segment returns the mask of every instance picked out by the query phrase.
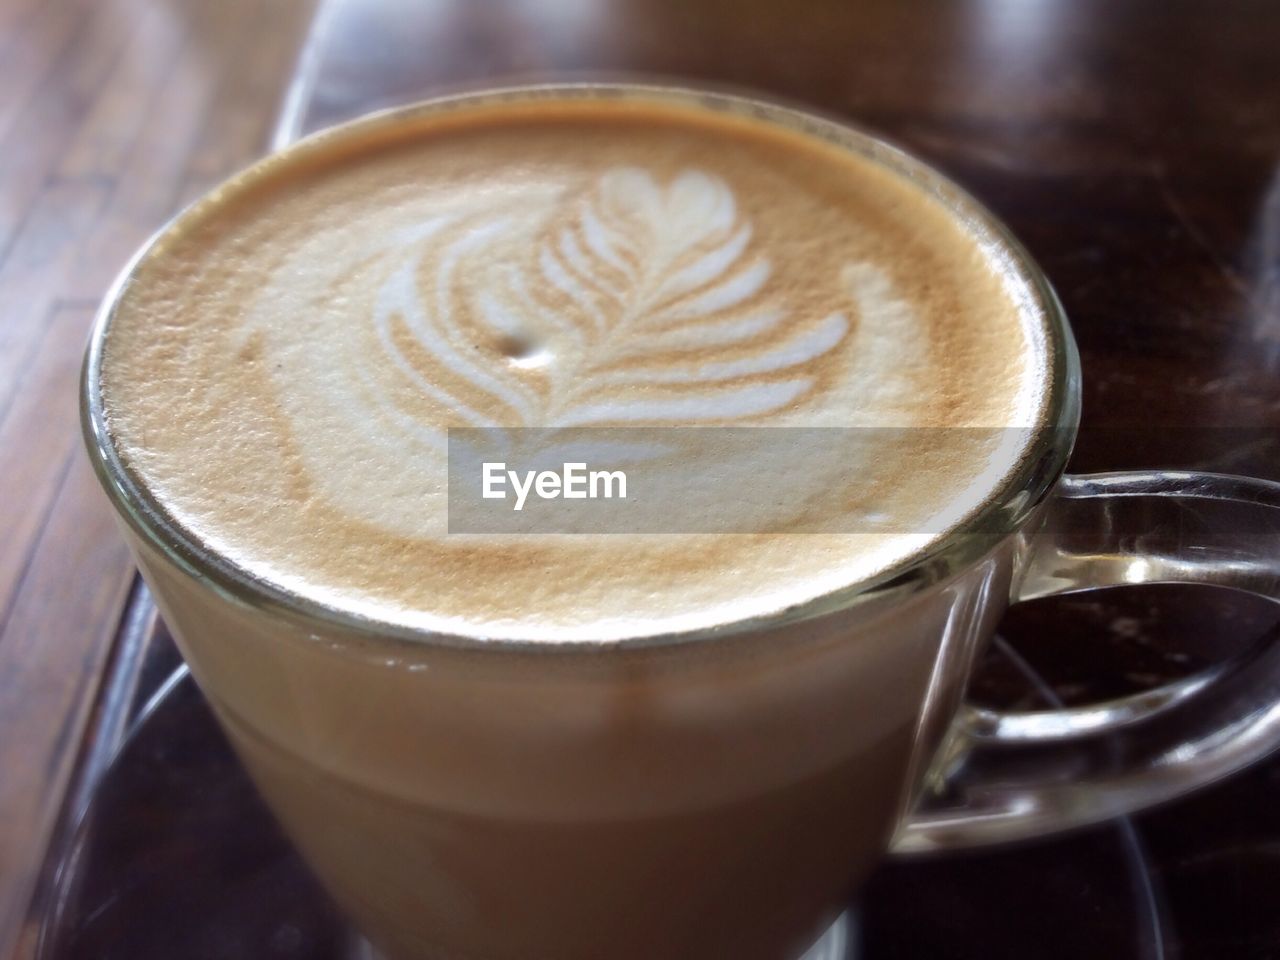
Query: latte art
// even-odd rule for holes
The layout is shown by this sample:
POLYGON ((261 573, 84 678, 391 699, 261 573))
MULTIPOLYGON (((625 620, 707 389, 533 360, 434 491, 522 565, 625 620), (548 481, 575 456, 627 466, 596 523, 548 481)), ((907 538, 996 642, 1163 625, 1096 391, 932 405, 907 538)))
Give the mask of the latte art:
POLYGON ((771 261, 750 250, 751 225, 740 221, 733 192, 721 179, 699 171, 684 171, 665 186, 641 169, 620 168, 607 171, 582 195, 525 204, 528 208, 433 219, 407 232, 407 253, 378 289, 373 315, 382 352, 393 368, 468 426, 575 426, 622 422, 719 422, 767 414, 801 398, 814 386, 805 366, 841 343, 850 326, 842 313, 834 313, 810 325, 788 327, 786 312, 768 296, 771 261), (453 396, 438 384, 460 380, 463 388, 453 396), (525 262, 510 257, 511 246, 531 252, 525 262), (643 398, 627 388, 652 387, 643 398))
MULTIPOLYGON (((563 538, 448 535, 449 428, 488 430, 476 460, 503 459, 520 437, 595 427, 931 427, 929 450, 916 449, 909 430, 813 445, 795 463, 755 462, 747 452, 614 443, 610 463, 657 457, 671 462, 665 496, 682 497, 678 472, 696 459, 728 476, 754 477, 763 490, 759 529, 815 529, 814 516, 934 517, 992 489, 1020 454, 935 428, 1025 426, 1038 416, 1045 361, 1041 320, 1023 313, 1013 283, 935 200, 873 161, 765 123, 657 103, 622 106, 569 102, 493 104, 387 127, 352 128, 244 179, 216 203, 191 212, 139 269, 113 323, 102 375, 113 440, 165 509, 199 539, 280 586, 370 615, 476 635, 600 639, 665 629, 664 616, 704 623, 777 608, 887 569, 927 544, 941 528, 898 524, 895 534, 563 538)), ((717 528, 750 534, 755 528, 713 498, 685 505, 717 528)))
MULTIPOLYGON (((894 411, 885 401, 893 383, 918 391, 902 369, 903 344, 927 351, 913 310, 898 297, 886 272, 869 263, 839 265, 809 295, 822 298, 802 316, 773 289, 773 263, 725 179, 698 169, 682 169, 666 182, 641 167, 614 167, 580 187, 526 190, 500 199, 481 194, 449 200, 449 210, 371 240, 342 263, 333 237, 322 233, 279 261, 243 327, 243 346, 262 338, 271 375, 301 440, 320 410, 326 423, 347 419, 348 465, 334 472, 332 450, 302 442, 301 456, 311 481, 347 512, 389 530, 419 536, 443 536, 448 428, 579 427, 631 425, 849 425, 862 411, 812 402, 822 370, 839 384, 876 381, 878 418, 894 411), (319 262, 330 269, 320 302, 342 304, 342 313, 319 328, 278 322, 298 283, 319 262), (317 338, 342 346, 341 356, 313 345, 317 338), (414 481, 406 481, 402 468, 412 461, 414 481), (410 482, 415 509, 404 509, 410 482)), ((816 488, 839 479, 810 457, 808 483, 816 488)), ((740 457, 720 468, 739 477, 759 471, 740 457)), ((502 444, 475 456, 510 454, 502 444)))

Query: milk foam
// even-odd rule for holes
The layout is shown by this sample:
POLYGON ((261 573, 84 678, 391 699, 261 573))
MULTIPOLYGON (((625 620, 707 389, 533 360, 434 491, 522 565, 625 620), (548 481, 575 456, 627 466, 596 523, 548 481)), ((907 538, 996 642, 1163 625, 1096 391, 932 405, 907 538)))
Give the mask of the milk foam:
MULTIPOLYGON (((185 216, 139 266, 111 324, 102 370, 111 439, 163 508, 195 537, 257 575, 301 594, 375 617, 475 635, 599 640, 719 622, 770 611, 882 572, 926 546, 938 533, 465 538, 446 534, 447 427, 710 426, 1024 426, 1042 415, 1046 353, 1039 318, 1018 307, 1009 280, 939 204, 886 169, 805 136, 757 122, 672 106, 541 102, 487 107, 346 132, 273 161, 185 216)), ((824 452, 768 481, 806 510, 936 514, 987 496, 1021 452, 954 435, 940 449, 914 450, 909 430, 891 441, 824 452)))

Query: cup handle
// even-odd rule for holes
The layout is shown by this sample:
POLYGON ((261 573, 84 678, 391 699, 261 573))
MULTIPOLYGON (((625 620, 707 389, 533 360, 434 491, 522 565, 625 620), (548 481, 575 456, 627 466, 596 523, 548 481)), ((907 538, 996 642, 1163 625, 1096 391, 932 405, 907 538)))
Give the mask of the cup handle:
MULTIPOLYGON (((1090 824, 1170 799, 1230 775, 1280 746, 1280 631, 1272 630, 1250 649, 1195 676, 1139 694, 1084 707, 1030 712, 997 712, 965 704, 933 763, 919 802, 895 835, 891 851, 905 854, 976 846, 1041 836, 1090 824)), ((1280 603, 1280 484, 1250 478, 1186 472, 1142 472, 1063 477, 1048 506, 1043 528, 1024 535, 1012 602, 1121 585, 1182 582, 1234 587, 1280 603)))

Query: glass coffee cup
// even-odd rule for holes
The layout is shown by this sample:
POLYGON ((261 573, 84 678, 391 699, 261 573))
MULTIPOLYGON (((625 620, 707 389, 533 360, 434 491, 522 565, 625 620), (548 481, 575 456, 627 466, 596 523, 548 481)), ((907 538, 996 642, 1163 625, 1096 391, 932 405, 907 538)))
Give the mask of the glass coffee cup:
MULTIPOLYGON (((141 568, 211 706, 272 809, 333 896, 390 957, 798 957, 881 856, 1036 836, 1097 821, 1181 793, 1239 768, 1271 748, 1280 720, 1274 647, 1259 648, 1209 675, 1090 709, 1002 715, 968 707, 963 696, 970 666, 1010 601, 1122 584, 1173 581, 1212 583, 1276 596, 1277 487, 1264 481, 1193 474, 1063 475, 1079 416, 1079 368, 1067 322, 1045 278, 1006 230, 964 193, 925 165, 861 133, 790 109, 716 94, 633 86, 587 85, 470 94, 376 115, 307 140, 291 151, 323 151, 343 138, 511 97, 669 101, 704 110, 737 110, 867 157, 928 193, 1001 256, 1036 298, 1053 342, 1044 417, 1017 468, 971 518, 905 565, 773 615, 594 646, 484 639, 411 629, 315 602, 247 572, 173 521, 119 454, 108 427, 101 380, 103 345, 139 261, 163 256, 169 227, 125 274, 104 307, 86 361, 82 409, 89 452, 141 568)), ((276 157, 238 177, 231 195, 280 164, 276 157)))

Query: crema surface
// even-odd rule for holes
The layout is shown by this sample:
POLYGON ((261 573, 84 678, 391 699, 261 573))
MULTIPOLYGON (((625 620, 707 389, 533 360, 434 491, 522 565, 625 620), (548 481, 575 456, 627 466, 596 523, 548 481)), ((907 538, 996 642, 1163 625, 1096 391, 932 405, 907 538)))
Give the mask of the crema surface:
POLYGON ((647 99, 537 99, 481 104, 356 125, 308 142, 245 173, 182 216, 139 263, 118 302, 104 346, 100 378, 110 438, 126 467, 176 525, 250 574, 304 597, 381 620, 474 637, 598 641, 704 627, 769 613, 887 572, 916 556, 993 492, 1025 451, 1004 432, 964 429, 1028 427, 1045 417, 1049 361, 1045 321, 1020 283, 941 203, 891 169, 811 135, 742 115, 647 99), (900 427, 882 432, 849 431, 850 442, 759 474, 795 532, 752 532, 748 521, 722 534, 546 535, 448 533, 446 430, 451 427, 629 427, 900 427), (838 534, 814 520, 847 515, 852 521, 838 534))

